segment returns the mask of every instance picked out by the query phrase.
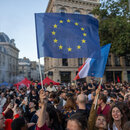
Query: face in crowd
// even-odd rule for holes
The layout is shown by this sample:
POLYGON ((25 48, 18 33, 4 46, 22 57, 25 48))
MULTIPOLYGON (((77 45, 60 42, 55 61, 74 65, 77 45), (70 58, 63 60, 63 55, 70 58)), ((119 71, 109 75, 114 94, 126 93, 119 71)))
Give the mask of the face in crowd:
POLYGON ((107 123, 105 117, 101 115, 99 115, 96 120, 95 126, 99 129, 107 129, 107 123))
POLYGON ((116 121, 122 120, 120 119, 124 116, 120 113, 122 112, 116 107, 115 106, 112 110, 112 118, 116 121))
POLYGON ((30 102, 29 105, 30 110, 31 108, 35 108, 35 106, 34 102, 30 102))
POLYGON ((106 90, 104 90, 103 93, 105 96, 108 96, 108 91, 106 90))
POLYGON ((81 114, 74 114, 68 119, 67 124, 66 130, 87 130, 87 120, 85 116, 81 114))
POLYGON ((4 93, 1 93, 1 98, 4 98, 5 97, 4 93))
POLYGON ((80 125, 74 120, 69 120, 67 123, 67 130, 81 130, 80 125))

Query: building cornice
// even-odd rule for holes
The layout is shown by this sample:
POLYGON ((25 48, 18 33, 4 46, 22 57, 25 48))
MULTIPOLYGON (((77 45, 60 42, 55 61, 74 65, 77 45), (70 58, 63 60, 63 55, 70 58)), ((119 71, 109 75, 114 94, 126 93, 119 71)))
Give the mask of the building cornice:
POLYGON ((55 6, 70 7, 77 8, 81 9, 79 8, 84 9, 86 9, 86 6, 88 9, 89 5, 91 9, 92 5, 94 7, 101 5, 99 4, 101 3, 93 0, 86 1, 82 0, 49 0, 48 6, 47 7, 46 12, 51 12, 52 8, 55 6))
POLYGON ((80 4, 85 5, 89 3, 94 4, 98 4, 99 6, 100 2, 93 0, 86 0, 88 1, 82 0, 56 0, 57 3, 58 1, 61 2, 68 2, 66 3, 70 2, 74 4, 75 3, 76 4, 80 4))
POLYGON ((46 72, 56 69, 58 69, 62 71, 64 71, 66 68, 69 72, 70 69, 72 72, 72 69, 75 70, 79 71, 78 70, 79 67, 77 66, 72 66, 74 67, 66 66, 68 67, 64 66, 60 66, 62 67, 52 67, 48 69, 45 70, 44 68, 45 73, 46 72))
POLYGON ((82 2, 78 1, 73 2, 69 1, 70 2, 69 6, 67 2, 69 0, 63 0, 65 1, 62 0, 60 1, 58 1, 54 3, 54 6, 58 6, 67 7, 75 8, 84 9, 88 9, 86 8, 91 7, 89 8, 99 6, 100 3, 94 2, 96 3, 88 1, 87 2, 85 1, 82 2), (61 1, 62 1, 62 2, 61 3, 61 1))
POLYGON ((5 42, 0 42, 0 45, 9 46, 19 52, 20 50, 14 46, 9 43, 5 42))
POLYGON ((0 50, 0 53, 6 56, 9 56, 17 60, 18 62, 18 58, 11 55, 7 53, 1 52, 0 50))

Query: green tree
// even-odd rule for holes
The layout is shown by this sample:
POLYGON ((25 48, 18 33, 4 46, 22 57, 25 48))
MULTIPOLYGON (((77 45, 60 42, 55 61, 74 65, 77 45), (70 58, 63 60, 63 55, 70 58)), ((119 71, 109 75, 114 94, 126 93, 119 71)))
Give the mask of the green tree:
POLYGON ((111 50, 114 54, 121 56, 125 55, 129 53, 130 55, 130 21, 129 17, 130 15, 129 11, 128 0, 104 0, 106 1, 102 0, 101 1, 100 7, 94 9, 92 13, 98 16, 99 20, 99 32, 101 45, 106 45, 104 44, 112 43, 111 50))

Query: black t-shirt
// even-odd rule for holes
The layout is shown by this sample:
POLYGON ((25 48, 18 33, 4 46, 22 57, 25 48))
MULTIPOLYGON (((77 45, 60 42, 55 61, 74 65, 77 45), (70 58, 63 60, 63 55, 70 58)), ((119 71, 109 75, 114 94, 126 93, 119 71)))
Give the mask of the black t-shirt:
POLYGON ((75 112, 78 113, 79 113, 87 117, 88 119, 89 114, 86 108, 85 110, 83 109, 79 109, 75 112))
POLYGON ((83 86, 82 89, 83 91, 88 90, 88 86, 86 85, 87 86, 83 86))

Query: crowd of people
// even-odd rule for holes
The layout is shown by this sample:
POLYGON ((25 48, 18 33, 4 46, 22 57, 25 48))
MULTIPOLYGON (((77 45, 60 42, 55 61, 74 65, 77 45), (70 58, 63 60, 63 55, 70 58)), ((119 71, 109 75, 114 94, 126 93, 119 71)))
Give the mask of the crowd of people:
POLYGON ((0 130, 130 130, 130 86, 127 82, 119 83, 104 83, 100 85, 97 81, 91 79, 90 83, 84 82, 85 83, 78 82, 75 84, 62 85, 54 86, 52 82, 48 85, 49 84, 44 84, 44 88, 39 87, 36 82, 34 85, 30 85, 30 87, 25 87, 27 86, 21 88, 13 87, 9 89, 3 88, 5 89, 0 89, 0 130))

